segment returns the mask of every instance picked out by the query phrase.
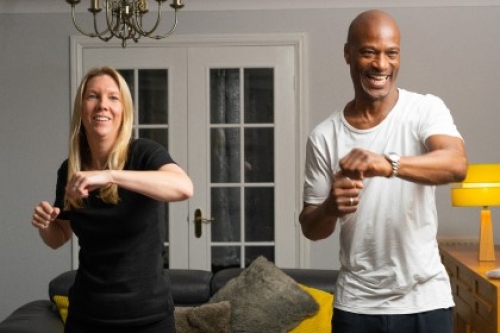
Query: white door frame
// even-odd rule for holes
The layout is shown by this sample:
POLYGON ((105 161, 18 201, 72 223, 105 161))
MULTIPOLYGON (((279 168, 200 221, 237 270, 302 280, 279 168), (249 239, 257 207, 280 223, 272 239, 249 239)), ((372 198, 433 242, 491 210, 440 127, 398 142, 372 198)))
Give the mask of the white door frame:
MULTIPOLYGON (((285 34, 272 34, 235 34, 213 35, 174 35, 162 40, 141 39, 137 44, 131 43, 122 51, 126 53, 128 49, 147 47, 151 48, 158 47, 164 48, 170 46, 174 47, 183 46, 187 47, 220 46, 275 46, 284 45, 293 46, 296 54, 295 83, 295 106, 294 114, 296 121, 296 157, 294 162, 297 167, 296 184, 297 189, 294 211, 295 220, 293 225, 297 229, 297 252, 295 256, 296 267, 309 267, 310 242, 306 241, 301 235, 298 216, 302 207, 302 192, 305 152, 305 144, 308 133, 308 128, 306 112, 308 102, 306 56, 306 35, 302 33, 285 34)), ((70 105, 73 105, 75 94, 82 74, 84 49, 100 49, 112 47, 122 47, 118 41, 103 42, 99 40, 78 35, 70 37, 70 44, 71 96, 70 105)), ((76 269, 78 265, 78 244, 73 237, 72 244, 72 268, 76 269)))

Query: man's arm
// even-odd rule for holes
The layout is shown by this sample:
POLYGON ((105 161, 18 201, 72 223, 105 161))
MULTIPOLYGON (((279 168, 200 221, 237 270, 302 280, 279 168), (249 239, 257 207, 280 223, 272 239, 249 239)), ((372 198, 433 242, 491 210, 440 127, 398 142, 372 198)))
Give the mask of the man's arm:
POLYGON ((423 184, 434 184, 436 185, 462 181, 465 177, 467 172, 467 160, 463 140, 459 138, 443 135, 435 135, 427 139, 426 143, 429 153, 419 156, 415 156, 401 157, 398 175, 401 178, 410 181, 423 184))
POLYGON ((331 194, 328 197, 321 205, 315 205, 304 203, 304 206, 299 216, 299 221, 301 224, 302 231, 305 237, 312 240, 317 240, 326 238, 332 234, 335 228, 338 218, 356 211, 359 200, 359 192, 363 187, 362 181, 353 180, 344 176, 339 171, 334 177, 331 194))
MULTIPOLYGON (((422 184, 435 185, 444 184, 461 181, 465 178, 467 170, 467 160, 465 152, 463 140, 461 138, 444 135, 435 135, 428 138, 425 143, 429 153, 417 156, 401 156, 399 163, 399 168, 397 177, 413 182, 422 184)), ((352 178, 356 177, 362 179, 366 177, 373 177, 380 176, 387 177, 392 174, 392 164, 382 155, 365 150, 356 148, 342 158, 339 164, 344 175, 348 176, 352 178)))
MULTIPOLYGON (((317 240, 329 237, 335 229, 338 218, 356 211, 357 207, 359 190, 363 188, 362 179, 366 177, 389 177, 392 173, 392 165, 384 156, 362 149, 355 148, 340 161, 341 171, 335 175, 330 196, 320 205, 315 205, 304 203, 299 219, 304 237, 313 240, 317 240)), ((467 170, 467 160, 463 142, 461 138, 444 135, 436 135, 430 137, 426 142, 429 153, 418 156, 401 156, 397 176, 405 180, 422 184, 435 185, 461 181, 465 178, 467 170)))

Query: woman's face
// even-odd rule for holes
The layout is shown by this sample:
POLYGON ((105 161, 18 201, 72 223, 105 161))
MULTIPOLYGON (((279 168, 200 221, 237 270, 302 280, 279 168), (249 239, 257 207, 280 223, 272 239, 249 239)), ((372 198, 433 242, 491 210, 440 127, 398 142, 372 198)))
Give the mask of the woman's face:
POLYGON ((123 115, 123 106, 120 91, 117 83, 109 75, 101 75, 92 78, 88 81, 83 95, 82 104, 82 123, 85 129, 89 141, 94 139, 115 141, 121 127, 123 115))

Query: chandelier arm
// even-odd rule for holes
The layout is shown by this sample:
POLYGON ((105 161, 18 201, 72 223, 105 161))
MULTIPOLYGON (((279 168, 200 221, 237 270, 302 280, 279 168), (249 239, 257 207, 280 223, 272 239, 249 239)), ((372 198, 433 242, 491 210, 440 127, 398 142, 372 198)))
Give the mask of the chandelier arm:
MULTIPOLYGON (((73 3, 72 5, 71 14, 73 23, 76 29, 82 34, 88 37, 94 38, 95 37, 99 37, 99 35, 95 33, 91 33, 87 32, 80 28, 76 21, 75 9, 75 5, 73 3)), ((94 15, 94 20, 95 18, 95 13, 94 15)))
POLYGON ((162 2, 158 0, 158 5, 157 18, 155 24, 151 29, 152 30, 146 31, 144 30, 142 24, 142 17, 143 13, 141 13, 137 10, 134 14, 134 25, 133 25, 140 35, 152 38, 150 35, 157 29, 161 21, 162 15, 161 17, 161 12, 162 2))
POLYGON ((94 27, 95 33, 93 37, 97 37, 103 41, 108 42, 113 36, 110 32, 109 25, 107 29, 101 32, 100 33, 97 24, 97 13, 95 12, 93 13, 94 21, 94 27))
POLYGON ((174 12, 174 23, 170 30, 164 34, 163 35, 147 36, 147 37, 159 40, 160 39, 166 38, 170 36, 175 30, 177 26, 178 22, 178 18, 177 15, 178 9, 176 8, 174 12))

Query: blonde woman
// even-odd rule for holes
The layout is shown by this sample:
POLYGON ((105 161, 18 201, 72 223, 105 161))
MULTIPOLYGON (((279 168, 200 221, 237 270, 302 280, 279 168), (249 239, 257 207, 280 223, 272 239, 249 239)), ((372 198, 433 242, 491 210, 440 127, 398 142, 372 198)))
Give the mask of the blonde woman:
POLYGON ((168 278, 163 274, 163 261, 162 257, 164 228, 163 211, 164 203, 185 200, 193 195, 193 186, 189 177, 173 160, 163 146, 150 140, 142 139, 132 140, 133 104, 129 88, 121 75, 114 68, 104 67, 90 70, 80 84, 74 104, 70 137, 69 157, 62 164, 58 172, 55 205, 45 201, 35 206, 32 225, 37 228, 42 239, 48 246, 55 249, 66 243, 72 236, 73 232, 78 236, 80 248, 78 269, 75 282, 69 294, 70 307, 65 329, 65 333, 90 332, 117 332, 166 333, 175 332, 173 306, 168 278))

